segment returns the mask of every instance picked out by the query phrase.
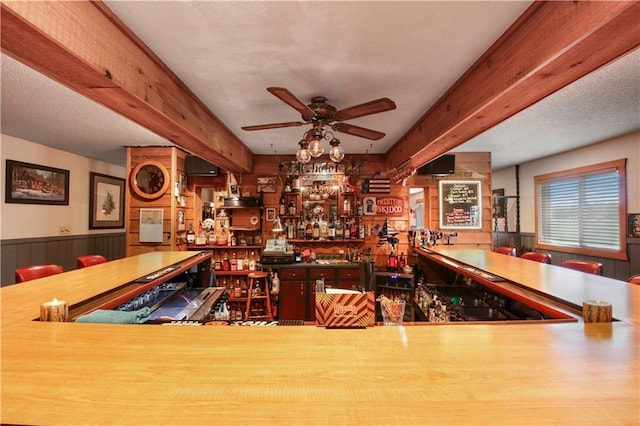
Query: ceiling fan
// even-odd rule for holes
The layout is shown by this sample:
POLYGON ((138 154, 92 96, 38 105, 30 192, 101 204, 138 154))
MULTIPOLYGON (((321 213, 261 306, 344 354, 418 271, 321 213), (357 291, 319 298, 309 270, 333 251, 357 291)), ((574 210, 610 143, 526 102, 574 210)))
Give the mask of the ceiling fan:
POLYGON ((378 140, 384 137, 385 133, 346 123, 343 121, 395 109, 395 104, 390 98, 381 98, 339 110, 329 103, 326 97, 320 96, 313 97, 310 104, 306 105, 295 96, 287 88, 277 87, 269 87, 267 90, 300 113, 303 121, 286 122, 247 126, 243 126, 242 129, 248 131, 300 126, 307 124, 313 124, 313 131, 322 132, 325 126, 330 126, 332 130, 372 140, 378 140))

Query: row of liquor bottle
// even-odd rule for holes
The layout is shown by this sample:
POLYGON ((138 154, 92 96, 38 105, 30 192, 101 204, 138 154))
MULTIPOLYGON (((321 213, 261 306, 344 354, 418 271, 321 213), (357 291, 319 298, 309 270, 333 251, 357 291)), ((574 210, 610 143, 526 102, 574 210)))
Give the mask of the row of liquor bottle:
POLYGON ((329 220, 325 219, 324 215, 309 216, 305 217, 301 215, 297 221, 293 218, 289 218, 283 225, 285 232, 286 238, 292 240, 340 240, 361 239, 365 239, 365 230, 364 225, 360 219, 355 217, 349 218, 341 218, 333 215, 329 220))
POLYGON ((222 254, 218 253, 214 254, 213 267, 214 271, 253 271, 257 270, 258 256, 255 251, 251 251, 245 250, 244 255, 233 251, 230 257, 227 251, 222 254))
POLYGON ((233 246, 262 245, 263 241, 260 232, 249 232, 236 234, 234 231, 228 231, 224 228, 223 228, 216 232, 215 228, 205 229, 201 223, 197 232, 193 228, 193 224, 190 225, 186 235, 186 240, 187 244, 204 245, 228 245, 233 246))
MULTIPOLYGON (((340 211, 342 216, 349 216, 353 215, 362 216, 364 212, 364 208, 360 198, 351 196, 344 195, 340 207, 341 207, 340 211)), ((283 193, 280 198, 278 212, 279 216, 296 216, 300 213, 298 208, 297 199, 291 199, 287 202, 283 193)), ((311 202, 325 199, 322 195, 317 195, 317 199, 310 198, 311 202)))

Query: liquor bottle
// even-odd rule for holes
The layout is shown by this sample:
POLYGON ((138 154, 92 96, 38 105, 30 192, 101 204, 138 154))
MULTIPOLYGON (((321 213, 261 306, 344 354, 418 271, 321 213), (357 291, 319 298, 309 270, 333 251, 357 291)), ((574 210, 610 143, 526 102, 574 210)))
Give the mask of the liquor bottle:
POLYGON ((236 271, 237 269, 238 262, 237 259, 237 255, 235 251, 234 251, 232 255, 232 257, 230 261, 230 270, 232 271, 236 271))
POLYGON ((402 270, 406 265, 406 260, 403 252, 402 252, 398 260, 398 264, 397 268, 401 273, 402 271, 402 270))
POLYGON ((357 239, 358 237, 359 236, 357 223, 355 219, 352 219, 351 222, 351 228, 350 232, 352 240, 353 239, 357 239))
MULTIPOLYGON (((242 285, 241 286, 241 297, 246 297, 248 294, 248 287, 246 281, 243 281, 242 285)), ((239 279, 237 281, 239 284, 239 279)))
POLYGON ((207 241, 207 237, 203 227, 202 222, 200 222, 199 225, 198 231, 196 235, 195 242, 196 245, 206 245, 207 241))
POLYGON ((320 219, 320 239, 324 240, 328 239, 328 224, 326 219, 325 221, 325 216, 324 213, 320 219))
POLYGON ((343 205, 343 214, 346 215, 350 215, 351 213, 351 202, 350 197, 346 196, 344 196, 343 205))
POLYGON ((335 240, 336 238, 336 229, 333 216, 329 219, 328 230, 328 239, 331 240, 335 240))
POLYGON ((228 252, 225 251, 225 252, 222 263, 222 270, 225 271, 229 271, 231 270, 231 266, 230 261, 228 256, 228 252))
POLYGON ((256 269, 255 251, 251 251, 251 256, 249 260, 249 268, 247 268, 251 271, 255 271, 256 269))
POLYGON ((307 217, 305 233, 305 239, 310 240, 313 238, 313 225, 310 217, 307 217))
POLYGON ((280 282, 277 271, 272 274, 271 281, 271 285, 270 294, 275 295, 279 294, 280 286, 280 282))
POLYGON ((360 219, 358 233, 359 239, 364 240, 365 238, 365 227, 361 217, 360 219))
POLYGON ((189 225, 189 229, 187 232, 187 244, 194 244, 196 239, 196 235, 194 230, 193 229, 193 225, 191 222, 189 225))
POLYGON ((230 245, 232 246, 236 246, 237 244, 237 240, 234 232, 231 232, 230 235, 230 245))
POLYGON ((347 240, 351 238, 351 229, 350 224, 348 219, 346 219, 344 224, 343 237, 346 241, 347 240))
POLYGON ((285 199, 283 194, 282 193, 280 198, 279 205, 279 216, 285 216, 286 214, 287 208, 285 204, 285 199))
POLYGON ((214 229, 214 227, 211 227, 208 232, 207 237, 208 245, 210 245, 212 246, 216 244, 216 235, 214 229))
POLYGON ((316 216, 316 219, 313 226, 312 233, 312 238, 315 240, 319 240, 320 238, 320 229, 319 220, 316 216))
POLYGON ((238 271, 242 271, 244 268, 244 260, 242 256, 243 255, 238 255, 237 264, 236 270, 238 271))
POLYGON ((294 216, 297 214, 296 210, 297 212, 296 204, 294 200, 290 200, 288 208, 288 213, 290 216, 294 216))
POLYGON ((335 239, 338 240, 342 240, 344 235, 341 221, 339 217, 336 217, 335 226, 335 239))
POLYGON ((246 295, 246 289, 244 289, 244 295, 243 292, 243 287, 241 286, 239 278, 237 279, 236 279, 234 295, 236 297, 242 297, 246 295))
POLYGON ((361 217, 362 217, 363 213, 363 206, 360 198, 358 195, 357 199, 356 204, 357 215, 361 217))

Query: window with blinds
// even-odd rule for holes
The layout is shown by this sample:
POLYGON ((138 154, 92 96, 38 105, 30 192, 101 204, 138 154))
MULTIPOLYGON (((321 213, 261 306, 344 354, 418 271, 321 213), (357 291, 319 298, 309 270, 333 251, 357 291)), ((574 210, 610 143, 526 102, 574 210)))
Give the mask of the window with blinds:
POLYGON ((553 250, 603 257, 626 259, 626 235, 624 230, 626 213, 626 186, 625 159, 616 161, 535 177, 536 199, 536 247, 553 250))

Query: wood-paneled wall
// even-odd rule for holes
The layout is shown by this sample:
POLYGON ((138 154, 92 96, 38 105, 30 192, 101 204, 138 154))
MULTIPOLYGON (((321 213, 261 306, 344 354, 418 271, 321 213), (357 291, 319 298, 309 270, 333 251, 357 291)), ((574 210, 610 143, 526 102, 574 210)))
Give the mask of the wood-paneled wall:
POLYGON ((104 255, 109 261, 125 257, 125 232, 118 233, 60 236, 44 238, 36 238, 5 240, 1 242, 0 250, 2 262, 1 275, 1 285, 5 286, 15 282, 15 269, 25 266, 51 263, 60 265, 66 270, 76 269, 77 257, 84 255, 95 254, 104 255))
POLYGON ((127 171, 128 169, 126 196, 125 221, 127 240, 127 256, 137 255, 151 251, 169 251, 186 249, 182 237, 183 231, 178 230, 178 220, 177 215, 178 209, 184 210, 186 223, 193 219, 193 198, 187 193, 175 197, 174 190, 175 186, 179 181, 180 175, 185 175, 185 158, 187 154, 183 151, 174 147, 127 147, 127 171), (136 197, 131 190, 131 171, 140 163, 146 160, 153 160, 162 164, 169 173, 171 182, 165 194, 154 200, 143 200, 136 197), (162 243, 139 242, 140 224, 140 211, 143 208, 163 209, 163 239, 162 243), (179 201, 183 196, 185 200, 185 206, 181 205, 179 201))

